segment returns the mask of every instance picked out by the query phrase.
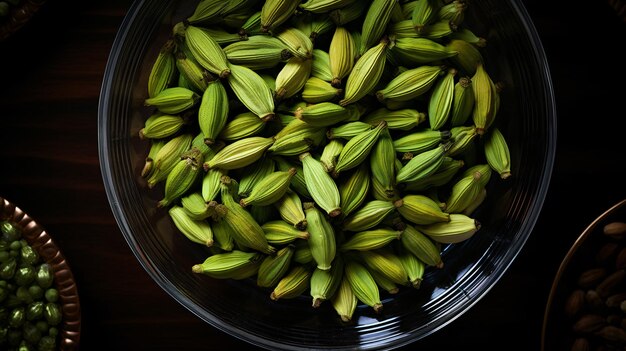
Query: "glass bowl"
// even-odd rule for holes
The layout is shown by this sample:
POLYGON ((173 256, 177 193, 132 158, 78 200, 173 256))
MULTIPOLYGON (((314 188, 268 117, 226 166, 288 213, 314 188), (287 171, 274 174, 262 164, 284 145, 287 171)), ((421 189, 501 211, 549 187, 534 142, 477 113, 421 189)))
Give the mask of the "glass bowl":
POLYGON ((155 205, 162 195, 159 191, 148 191, 140 175, 149 145, 137 135, 146 117, 143 104, 150 68, 161 46, 169 36, 173 25, 189 16, 197 2, 159 1, 136 1, 129 10, 120 28, 110 53, 102 86, 99 109, 99 148, 102 174, 112 211, 128 244, 149 275, 173 298, 208 324, 252 344, 269 349, 392 349, 417 341, 442 328, 468 310, 494 286, 524 246, 540 213, 548 188, 555 155, 556 131, 556 112, 549 70, 541 43, 529 16, 520 0, 489 0, 472 2, 465 21, 489 42, 483 53, 491 75, 507 84, 501 95, 502 102, 498 126, 507 139, 511 151, 514 176, 504 181, 490 182, 487 199, 473 215, 481 222, 482 228, 474 237, 461 243, 448 246, 443 254, 445 265, 443 269, 427 271, 420 289, 402 289, 397 295, 383 295, 384 311, 377 316, 368 306, 358 305, 352 323, 342 323, 330 305, 325 303, 318 309, 311 308, 310 297, 304 296, 290 300, 271 301, 267 290, 257 287, 254 280, 218 280, 192 273, 191 266, 206 259, 206 252, 177 232, 164 210, 155 205))

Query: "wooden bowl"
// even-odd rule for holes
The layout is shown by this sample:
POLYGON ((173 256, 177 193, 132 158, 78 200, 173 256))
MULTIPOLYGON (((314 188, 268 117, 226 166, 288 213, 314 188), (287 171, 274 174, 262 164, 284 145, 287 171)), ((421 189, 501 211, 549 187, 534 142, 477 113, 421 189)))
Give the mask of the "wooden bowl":
POLYGON ((54 286, 58 290, 63 319, 59 329, 59 337, 57 344, 62 351, 78 350, 81 325, 81 317, 79 297, 77 287, 71 270, 63 254, 43 227, 18 207, 0 196, 0 220, 6 220, 17 226, 22 232, 23 237, 39 254, 42 260, 48 263, 54 271, 54 286))
POLYGON ((626 200, 622 200, 609 208, 599 216, 580 234, 563 259, 553 281, 545 310, 541 338, 541 351, 574 350, 573 345, 576 340, 581 343, 599 344, 604 342, 598 332, 604 326, 616 324, 607 318, 598 324, 603 326, 588 326, 581 330, 582 321, 577 327, 573 326, 580 322, 582 317, 591 315, 604 317, 619 316, 626 318, 626 313, 617 306, 608 306, 607 296, 626 292, 626 281, 625 264, 621 264, 626 252, 626 234, 619 237, 604 234, 604 226, 613 222, 626 222, 626 200), (618 283, 609 285, 602 283, 611 275, 620 278, 618 283), (613 286, 610 292, 607 286, 613 286), (573 303, 575 300, 583 303, 573 303), (585 278, 581 279, 584 273, 585 278))

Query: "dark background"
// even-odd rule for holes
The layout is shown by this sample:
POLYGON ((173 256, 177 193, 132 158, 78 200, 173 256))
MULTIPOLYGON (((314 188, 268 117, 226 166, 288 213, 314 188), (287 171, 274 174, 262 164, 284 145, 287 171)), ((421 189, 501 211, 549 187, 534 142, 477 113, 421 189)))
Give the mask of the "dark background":
MULTIPOLYGON (((19 206, 44 226, 61 248, 73 271, 79 289, 82 311, 81 350, 161 350, 256 349, 206 324, 176 302, 151 280, 135 259, 116 224, 107 200, 99 167, 97 137, 97 106, 104 69, 116 32, 132 0, 88 1, 57 1, 49 0, 24 27, 0 45, 0 195, 19 206)), ((403 349, 422 349, 539 350, 544 310, 552 280, 564 255, 581 231, 602 212, 626 197, 624 106, 626 22, 615 9, 620 6, 618 1, 552 2, 529 0, 524 2, 543 43, 550 66, 558 112, 557 153, 551 183, 542 213, 527 244, 502 278, 480 302, 444 329, 403 349)))

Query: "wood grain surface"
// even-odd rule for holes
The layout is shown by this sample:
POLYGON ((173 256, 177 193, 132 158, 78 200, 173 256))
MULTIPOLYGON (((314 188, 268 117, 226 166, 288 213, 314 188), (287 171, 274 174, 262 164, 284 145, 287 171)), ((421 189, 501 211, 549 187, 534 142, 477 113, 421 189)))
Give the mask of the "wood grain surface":
MULTIPOLYGON (((252 350, 256 348, 206 324, 175 301, 151 280, 130 251, 114 219, 104 190, 98 157, 97 126, 97 107, 103 74, 116 32, 131 4, 130 0, 47 1, 28 23, 0 45, 0 194, 20 207, 42 225, 61 248, 74 274, 81 298, 82 320, 81 350, 252 350)), ((526 0, 526 5, 543 42, 550 66, 558 109, 558 143, 556 163, 544 209, 527 244, 501 280, 471 309, 443 329, 403 350, 452 350, 473 348, 483 350, 538 350, 544 309, 553 277, 561 260, 574 240, 591 221, 606 209, 626 197, 625 147, 623 127, 626 71, 623 67, 626 32, 626 24, 607 2, 588 1, 583 5, 550 5, 538 0, 526 0)))

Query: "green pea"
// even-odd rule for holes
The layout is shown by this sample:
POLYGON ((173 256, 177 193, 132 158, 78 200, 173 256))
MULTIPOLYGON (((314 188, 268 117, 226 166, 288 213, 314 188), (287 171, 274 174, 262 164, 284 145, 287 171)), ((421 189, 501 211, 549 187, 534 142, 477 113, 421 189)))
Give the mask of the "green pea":
POLYGON ((44 297, 44 290, 38 285, 32 284, 28 289, 29 292, 33 299, 40 299, 44 297))
POLYGON ((20 286, 16 291, 16 295, 22 302, 27 304, 33 302, 33 298, 29 292, 28 287, 24 286, 20 286))
MULTIPOLYGON (((43 333, 49 330, 49 324, 44 320, 38 320, 35 324, 37 328, 38 329, 43 333)), ((43 312, 43 307, 42 309, 42 314, 43 312)))
POLYGON ((50 302, 56 302, 58 299, 58 290, 54 288, 50 288, 45 291, 45 299, 50 302))
POLYGON ((59 332, 57 328, 55 327, 50 327, 48 330, 48 335, 53 336, 53 337, 58 335, 58 331, 59 332))
POLYGON ((23 336, 24 340, 32 344, 37 344, 41 338, 42 336, 42 331, 41 331, 37 328, 35 324, 26 322, 22 328, 23 332, 23 336))
POLYGON ((10 257, 9 251, 5 250, 1 250, 3 251, 0 251, 0 262, 4 262, 11 258, 10 257))
POLYGON ((23 247, 22 246, 20 242, 20 241, 15 240, 17 241, 10 242, 12 243, 9 246, 10 250, 19 250, 23 247))

